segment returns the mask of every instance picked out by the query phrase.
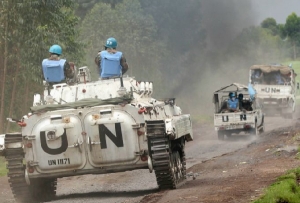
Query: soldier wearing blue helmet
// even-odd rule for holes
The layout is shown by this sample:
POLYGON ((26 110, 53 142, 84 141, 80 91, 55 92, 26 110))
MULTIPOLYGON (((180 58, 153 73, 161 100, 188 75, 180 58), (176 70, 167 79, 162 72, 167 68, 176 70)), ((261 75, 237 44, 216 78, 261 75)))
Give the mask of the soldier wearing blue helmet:
POLYGON ((73 79, 75 76, 75 70, 74 63, 68 62, 64 59, 61 59, 60 56, 62 53, 62 49, 60 45, 54 44, 49 49, 49 58, 43 60, 42 64, 44 79, 48 82, 53 83, 62 82, 68 79, 73 79))
POLYGON ((239 110, 239 101, 234 92, 230 92, 229 94, 229 98, 227 102, 227 110, 230 112, 235 112, 239 110))
POLYGON ((96 57, 95 60, 96 66, 97 64, 98 69, 97 69, 101 78, 105 78, 118 77, 124 74, 128 69, 128 65, 124 56, 123 53, 116 50, 118 44, 116 39, 111 37, 107 39, 105 46, 104 44, 105 50, 99 52, 96 57))

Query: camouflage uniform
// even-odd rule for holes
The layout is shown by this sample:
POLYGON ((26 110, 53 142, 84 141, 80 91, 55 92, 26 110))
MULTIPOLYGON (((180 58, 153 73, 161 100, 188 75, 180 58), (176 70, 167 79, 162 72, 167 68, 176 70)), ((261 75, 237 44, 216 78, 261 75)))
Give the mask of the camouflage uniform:
MULTIPOLYGON (((120 61, 120 65, 122 66, 122 75, 126 73, 128 69, 128 65, 126 61, 126 59, 123 54, 120 61)), ((100 65, 101 63, 101 51, 100 51, 95 58, 95 62, 97 66, 97 70, 98 74, 102 74, 101 73, 102 70, 100 65)), ((114 52, 113 50, 112 53, 114 52)))

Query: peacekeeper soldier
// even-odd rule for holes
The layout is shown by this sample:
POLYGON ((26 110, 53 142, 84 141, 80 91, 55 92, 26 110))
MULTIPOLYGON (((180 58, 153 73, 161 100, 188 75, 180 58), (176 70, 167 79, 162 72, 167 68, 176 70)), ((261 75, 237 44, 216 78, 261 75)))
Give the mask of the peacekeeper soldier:
POLYGON ((234 92, 230 92, 229 94, 229 98, 227 102, 227 110, 230 112, 235 112, 239 111, 239 101, 236 97, 236 94, 234 92))
POLYGON ((60 55, 62 54, 62 50, 61 46, 55 44, 50 47, 49 52, 50 55, 49 58, 43 60, 42 65, 44 78, 46 81, 50 81, 50 83, 57 82, 61 82, 67 79, 74 79, 75 75, 75 70, 74 63, 70 62, 71 63, 68 62, 64 59, 60 59, 60 55))
POLYGON ((102 79, 113 77, 118 77, 124 74, 125 74, 128 69, 128 65, 124 56, 122 53, 116 50, 117 46, 118 43, 117 43, 116 39, 111 37, 107 39, 105 46, 104 44, 105 50, 99 52, 95 58, 95 62, 98 68, 97 70, 99 74, 102 79))
POLYGON ((251 77, 252 83, 256 83, 259 84, 263 83, 263 76, 264 78, 263 72, 259 69, 255 69, 252 74, 251 77))

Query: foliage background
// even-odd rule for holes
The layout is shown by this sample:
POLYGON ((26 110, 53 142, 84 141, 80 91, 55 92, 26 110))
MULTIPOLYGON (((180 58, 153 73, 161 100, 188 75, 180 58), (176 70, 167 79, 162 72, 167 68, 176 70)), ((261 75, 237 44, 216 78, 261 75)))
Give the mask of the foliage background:
POLYGON ((0 4, 0 76, 0 133, 9 132, 18 130, 15 125, 9 125, 4 118, 11 117, 19 119, 29 111, 34 93, 42 91, 41 61, 48 56, 48 49, 53 44, 60 44, 63 48, 63 57, 76 63, 78 67, 86 65, 91 68, 94 80, 98 78, 94 57, 103 47, 105 40, 109 37, 115 37, 119 44, 118 49, 123 52, 127 59, 129 66, 128 75, 134 76, 139 80, 154 81, 154 98, 174 97, 185 113, 190 113, 195 117, 204 117, 212 115, 212 91, 233 82, 248 83, 248 68, 254 64, 278 63, 291 60, 297 60, 299 49, 300 18, 294 13, 288 16, 285 24, 279 24, 272 18, 268 18, 262 22, 261 26, 252 26, 254 21, 253 14, 248 10, 252 5, 251 0, 240 1, 236 0, 219 1, 191 0, 182 3, 182 0, 46 0, 29 0, 17 1, 3 0, 0 4))

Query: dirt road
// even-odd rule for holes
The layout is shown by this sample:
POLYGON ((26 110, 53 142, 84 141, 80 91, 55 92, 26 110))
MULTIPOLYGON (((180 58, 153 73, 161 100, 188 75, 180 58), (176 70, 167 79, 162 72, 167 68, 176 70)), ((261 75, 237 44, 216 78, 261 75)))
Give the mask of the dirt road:
MULTIPOLYGON (((211 125, 198 126, 194 128, 194 141, 187 143, 186 150, 187 155, 188 179, 185 185, 176 190, 158 191, 154 173, 150 174, 148 170, 139 170, 113 174, 101 175, 91 175, 72 177, 59 179, 57 191, 57 199, 51 202, 60 203, 94 203, 98 202, 113 203, 130 202, 135 203, 139 202, 143 203, 150 202, 201 202, 205 203, 228 202, 247 202, 256 197, 261 193, 263 188, 267 186, 286 170, 295 167, 300 164, 300 161, 294 159, 297 139, 292 144, 289 140, 297 131, 295 120, 286 120, 278 118, 268 118, 266 122, 266 132, 258 137, 248 136, 234 136, 224 141, 219 141, 211 125)), ((7 178, 0 178, 1 189, 0 202, 14 202, 8 185, 7 178)))

